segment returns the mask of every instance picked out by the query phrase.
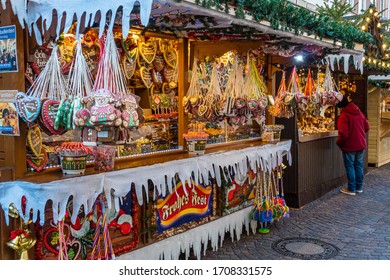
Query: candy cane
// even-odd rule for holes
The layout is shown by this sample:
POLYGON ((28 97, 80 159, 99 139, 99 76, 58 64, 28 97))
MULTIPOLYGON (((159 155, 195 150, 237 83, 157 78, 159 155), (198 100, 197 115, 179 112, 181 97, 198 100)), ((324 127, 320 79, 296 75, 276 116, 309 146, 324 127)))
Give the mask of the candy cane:
POLYGON ((97 255, 99 260, 100 258, 100 223, 101 217, 100 215, 97 221, 95 232, 93 245, 92 247, 91 260, 94 260, 95 252, 97 249, 97 255))
POLYGON ((61 260, 67 260, 69 259, 67 249, 67 243, 65 239, 64 226, 64 220, 58 222, 59 243, 59 252, 58 259, 61 260))
POLYGON ((102 215, 99 215, 99 216, 94 237, 93 247, 91 255, 91 260, 93 260, 95 256, 95 252, 97 251, 97 258, 100 259, 101 257, 100 253, 101 245, 100 247, 101 238, 101 234, 100 232, 102 228, 103 232, 103 245, 105 257, 106 260, 110 259, 109 258, 109 254, 113 260, 115 257, 109 232, 107 221, 106 222, 107 213, 105 213, 105 206, 103 202, 99 200, 98 200, 96 205, 100 204, 102 208, 102 215), (103 220, 102 218, 103 215, 103 220), (102 219, 102 224, 101 222, 102 219))

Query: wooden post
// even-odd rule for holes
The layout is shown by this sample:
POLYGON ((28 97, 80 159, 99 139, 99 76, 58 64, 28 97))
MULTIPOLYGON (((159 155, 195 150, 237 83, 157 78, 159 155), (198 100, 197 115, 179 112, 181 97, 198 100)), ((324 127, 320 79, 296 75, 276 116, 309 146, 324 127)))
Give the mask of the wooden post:
MULTIPOLYGON (((18 72, 4 73, 0 74, 0 89, 5 90, 16 90, 25 92, 25 79, 24 75, 25 69, 25 37, 24 39, 25 32, 20 25, 17 17, 13 14, 11 6, 8 0, 4 11, 0 4, 0 20, 1 26, 14 25, 16 26, 18 70, 18 72)), ((20 137, 0 136, 0 167, 7 167, 14 168, 15 172, 15 177, 16 179, 24 177, 26 170, 26 128, 25 123, 21 120, 19 120, 20 126, 20 137)))
POLYGON ((184 139, 182 135, 187 132, 188 126, 188 117, 186 113, 185 115, 184 108, 182 103, 183 97, 186 95, 188 88, 188 39, 187 38, 180 38, 178 46, 179 57, 178 64, 178 143, 179 147, 184 147, 184 139))

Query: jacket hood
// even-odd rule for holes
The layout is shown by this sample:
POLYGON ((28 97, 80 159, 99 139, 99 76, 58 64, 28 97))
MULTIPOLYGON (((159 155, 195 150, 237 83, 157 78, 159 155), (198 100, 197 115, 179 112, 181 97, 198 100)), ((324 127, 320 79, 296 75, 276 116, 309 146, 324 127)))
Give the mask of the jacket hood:
POLYGON ((343 113, 348 113, 354 115, 358 115, 360 111, 359 107, 355 104, 351 102, 343 109, 343 113))

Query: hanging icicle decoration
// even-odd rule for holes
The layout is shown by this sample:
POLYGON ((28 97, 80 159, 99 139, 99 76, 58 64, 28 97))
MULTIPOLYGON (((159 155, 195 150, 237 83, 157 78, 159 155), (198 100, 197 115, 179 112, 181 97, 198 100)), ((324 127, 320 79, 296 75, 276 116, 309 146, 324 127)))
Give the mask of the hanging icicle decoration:
MULTIPOLYGON (((99 37, 101 37, 107 25, 109 31, 112 31, 118 9, 122 7, 122 30, 123 38, 126 38, 130 28, 130 22, 129 17, 136 3, 138 3, 140 10, 140 20, 143 26, 147 26, 149 21, 153 0, 141 0, 143 1, 133 0, 101 1, 97 6, 96 1, 74 0, 29 0, 27 6, 27 10, 17 8, 18 6, 23 7, 22 0, 14 1, 13 8, 14 12, 18 12, 19 22, 26 21, 31 36, 33 29, 38 44, 42 45, 42 36, 52 24, 54 11, 56 11, 58 16, 56 23, 56 40, 62 32, 67 32, 75 20, 80 23, 76 31, 77 38, 80 31, 85 29, 86 26, 91 26, 100 14, 99 25, 99 37), (111 18, 107 21, 106 16, 111 13, 111 18), (37 25, 41 20, 42 26, 37 25), (66 22, 63 27, 62 22, 66 22)), ((1 1, 4 7, 4 0, 1 1)))

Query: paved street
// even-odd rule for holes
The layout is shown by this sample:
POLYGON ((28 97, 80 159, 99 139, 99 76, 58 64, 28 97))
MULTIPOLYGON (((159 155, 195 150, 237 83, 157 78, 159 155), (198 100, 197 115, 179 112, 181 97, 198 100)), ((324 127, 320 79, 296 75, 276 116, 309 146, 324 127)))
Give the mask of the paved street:
MULTIPOLYGON (((331 244, 337 248, 336 255, 328 259, 347 260, 357 259, 362 260, 390 260, 390 164, 379 168, 370 168, 364 180, 364 192, 355 196, 344 195, 339 192, 342 186, 333 190, 317 200, 299 209, 291 209, 290 218, 285 218, 271 225, 269 234, 243 234, 240 240, 232 242, 230 235, 226 235, 223 245, 215 252, 208 250, 202 260, 235 260, 256 259, 273 260, 302 259, 289 255, 279 253, 271 247, 275 241, 294 237, 315 239, 331 244)), ((302 253, 302 256, 309 256, 314 253, 320 253, 325 250, 315 244, 296 243, 285 247, 290 251, 302 253)))

